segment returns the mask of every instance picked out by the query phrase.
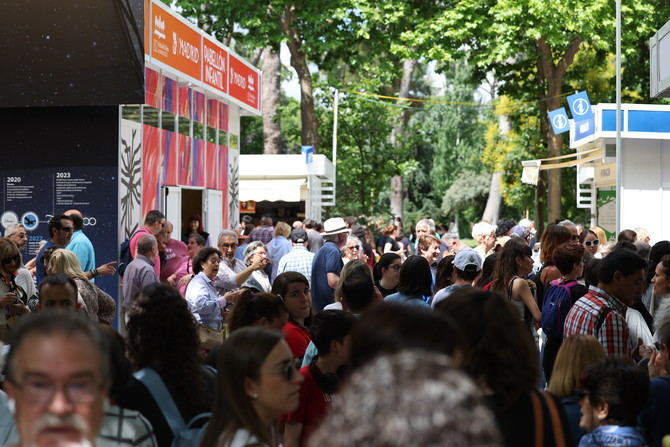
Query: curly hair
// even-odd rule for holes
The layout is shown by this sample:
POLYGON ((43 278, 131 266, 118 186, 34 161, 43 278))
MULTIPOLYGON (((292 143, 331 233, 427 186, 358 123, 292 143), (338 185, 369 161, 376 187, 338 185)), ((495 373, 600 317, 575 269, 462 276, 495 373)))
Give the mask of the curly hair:
POLYGON ((534 389, 539 371, 536 348, 529 330, 524 326, 512 304, 501 295, 473 288, 466 288, 455 291, 449 298, 438 303, 435 310, 449 316, 464 338, 464 356, 463 369, 481 385, 487 385, 500 399, 503 407, 513 404, 521 395, 529 393, 534 389))
POLYGON ((168 285, 155 283, 144 287, 129 310, 129 318, 127 324, 127 345, 129 357, 135 370, 150 367, 155 369, 171 391, 175 393, 175 400, 186 406, 184 413, 193 414, 209 411, 210 398, 206 395, 204 378, 201 371, 198 353, 200 345, 196 323, 185 301, 176 289, 168 285))

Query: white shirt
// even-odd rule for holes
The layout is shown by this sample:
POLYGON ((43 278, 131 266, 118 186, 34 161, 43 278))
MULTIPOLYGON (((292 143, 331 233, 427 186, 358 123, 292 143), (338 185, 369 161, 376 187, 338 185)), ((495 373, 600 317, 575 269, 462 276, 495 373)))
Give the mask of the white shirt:
POLYGON ((215 329, 220 329, 223 319, 218 295, 212 281, 206 276, 204 272, 200 272, 190 281, 186 290, 185 297, 188 303, 190 309, 198 323, 209 326, 215 329))

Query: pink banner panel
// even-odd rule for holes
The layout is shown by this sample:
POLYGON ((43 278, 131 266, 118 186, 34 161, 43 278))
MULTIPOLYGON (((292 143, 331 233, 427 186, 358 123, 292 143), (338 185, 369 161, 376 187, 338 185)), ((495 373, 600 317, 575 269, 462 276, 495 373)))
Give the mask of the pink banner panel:
POLYGON ((192 181, 191 186, 205 187, 205 141, 200 139, 193 139, 193 150, 192 173, 191 177, 192 181))
POLYGON ((209 127, 216 128, 219 120, 219 109, 218 104, 220 103, 216 100, 208 100, 207 103, 208 108, 207 113, 207 124, 209 127))
POLYGON ((207 142, 206 145, 205 168, 206 172, 206 187, 210 189, 217 189, 217 184, 218 158, 219 148, 216 144, 207 142))
POLYGON ((160 129, 156 128, 152 126, 144 125, 143 130, 142 167, 142 215, 146 215, 148 211, 159 208, 159 189, 160 187, 159 176, 162 160, 162 155, 160 147, 160 129))
POLYGON ((191 176, 192 170, 192 147, 191 138, 181 134, 177 134, 178 140, 178 182, 180 185, 189 186, 192 184, 191 176))
POLYGON ((162 185, 176 186, 178 184, 177 165, 177 157, 178 153, 177 148, 177 135, 173 132, 165 130, 162 130, 162 144, 163 162, 161 180, 162 185))
POLYGON ((205 98, 204 94, 193 90, 193 97, 192 95, 193 105, 193 115, 192 119, 201 123, 204 123, 205 102, 205 98))
POLYGON ((175 81, 167 77, 163 77, 163 87, 162 96, 163 110, 175 114, 176 112, 176 93, 177 85, 175 81))
POLYGON ((186 118, 190 120, 190 110, 191 104, 192 90, 188 87, 178 87, 178 115, 186 118))
POLYGON ((219 187, 217 189, 221 190, 223 198, 222 215, 222 220, 223 228, 230 228, 228 194, 229 189, 228 180, 228 149, 224 146, 219 146, 219 166, 217 178, 219 187))
POLYGON ((145 102, 146 104, 156 108, 160 108, 160 84, 161 76, 155 71, 149 68, 145 68, 145 102))
POLYGON ((220 107, 219 118, 219 129, 228 132, 228 123, 229 109, 227 104, 223 103, 219 103, 220 107))

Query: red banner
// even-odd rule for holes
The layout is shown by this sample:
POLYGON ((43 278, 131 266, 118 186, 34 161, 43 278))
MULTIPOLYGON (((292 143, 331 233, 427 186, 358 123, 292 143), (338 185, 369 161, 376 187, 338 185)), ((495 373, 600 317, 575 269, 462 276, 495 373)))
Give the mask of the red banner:
POLYGON ((161 180, 162 185, 176 186, 178 183, 177 165, 178 161, 177 158, 178 154, 177 147, 177 134, 171 131, 163 130, 162 133, 162 144, 163 162, 161 180))
POLYGON ((180 185, 189 186, 192 184, 191 176, 192 170, 192 147, 191 138, 181 134, 177 134, 178 138, 178 181, 180 185))
POLYGON ((201 79, 201 56, 202 36, 197 29, 181 20, 178 16, 167 9, 158 2, 153 2, 151 10, 151 44, 150 55, 157 60, 197 80, 201 79))
POLYGON ((229 113, 228 105, 224 103, 220 103, 219 122, 219 129, 223 131, 228 132, 228 121, 229 113))
POLYGON ((200 139, 193 139, 193 159, 192 163, 191 186, 205 187, 205 141, 200 139))
POLYGON ((217 178, 218 164, 217 166, 218 158, 219 148, 216 144, 207 142, 206 145, 205 168, 206 172, 206 187, 210 189, 218 189, 217 178))
POLYGON ((160 92, 161 78, 160 74, 153 70, 149 68, 145 68, 145 81, 146 85, 145 90, 145 102, 146 104, 156 108, 160 108, 160 98, 161 100, 160 92))
POLYGON ((260 109, 259 104, 259 93, 260 83, 259 74, 250 66, 241 59, 231 54, 229 56, 229 94, 234 98, 251 107, 256 110, 260 109))
POLYGON ((228 90, 227 68, 228 66, 228 52, 219 44, 206 36, 203 40, 203 81, 208 85, 226 94, 228 90))
POLYGON ((163 87, 162 96, 163 110, 175 114, 176 112, 176 106, 177 94, 176 90, 177 86, 176 81, 173 80, 167 77, 163 76, 163 87))
POLYGON ((192 92, 191 88, 185 87, 178 87, 178 108, 177 112, 179 116, 186 117, 184 118, 190 119, 190 112, 192 92))
POLYGON ((156 128, 152 126, 144 125, 143 130, 142 165, 142 215, 146 215, 147 212, 153 209, 159 209, 159 205, 158 201, 160 196, 159 191, 160 186, 159 181, 159 175, 162 162, 162 154, 160 148, 160 129, 156 128))

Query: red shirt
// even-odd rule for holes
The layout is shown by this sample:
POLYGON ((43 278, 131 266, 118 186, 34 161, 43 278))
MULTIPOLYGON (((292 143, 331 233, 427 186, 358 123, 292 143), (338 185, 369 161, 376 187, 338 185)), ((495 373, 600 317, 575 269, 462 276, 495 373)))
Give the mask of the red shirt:
POLYGON ((308 331, 303 327, 289 321, 284 326, 282 330, 283 335, 292 352, 294 358, 302 358, 311 340, 308 331))
POLYGON ((303 424, 299 447, 305 447, 310 436, 320 425, 324 417, 330 409, 332 397, 331 395, 323 392, 317 383, 312 374, 308 365, 300 369, 300 373, 304 379, 300 389, 300 394, 299 405, 296 411, 286 416, 284 419, 289 422, 294 422, 303 424))

